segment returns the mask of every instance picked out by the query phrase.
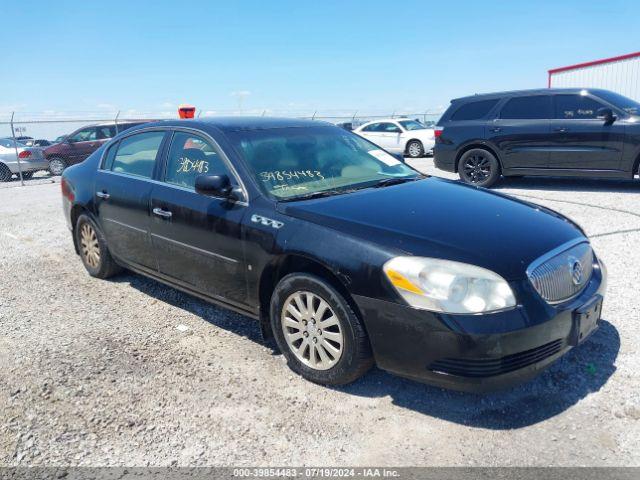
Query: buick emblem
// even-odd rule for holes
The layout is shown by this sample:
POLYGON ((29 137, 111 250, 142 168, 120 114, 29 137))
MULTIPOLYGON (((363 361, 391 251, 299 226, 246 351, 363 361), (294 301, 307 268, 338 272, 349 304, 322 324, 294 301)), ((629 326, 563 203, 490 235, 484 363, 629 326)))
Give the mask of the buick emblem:
POLYGON ((583 280, 583 276, 584 272, 583 267, 580 261, 574 257, 569 257, 569 264, 571 276, 573 283, 577 286, 581 284, 583 280))

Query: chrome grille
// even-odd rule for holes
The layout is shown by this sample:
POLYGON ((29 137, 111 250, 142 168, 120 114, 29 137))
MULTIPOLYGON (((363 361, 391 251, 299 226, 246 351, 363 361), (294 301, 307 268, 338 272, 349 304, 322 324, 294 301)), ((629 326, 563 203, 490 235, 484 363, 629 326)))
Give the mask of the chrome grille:
POLYGON ((591 278, 593 267, 593 251, 588 242, 584 241, 577 243, 573 241, 558 248, 541 257, 532 263, 527 270, 528 277, 537 292, 549 303, 558 303, 572 298, 582 290, 591 278))

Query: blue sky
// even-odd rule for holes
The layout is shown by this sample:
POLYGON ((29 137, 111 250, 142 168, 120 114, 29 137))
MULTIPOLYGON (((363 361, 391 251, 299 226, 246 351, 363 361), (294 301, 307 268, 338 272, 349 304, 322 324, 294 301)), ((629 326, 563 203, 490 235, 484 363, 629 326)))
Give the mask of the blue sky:
POLYGON ((640 1, 467 1, 302 1, 117 1, 23 1, 3 2, 2 43, 3 72, 0 76, 0 111, 18 110, 22 112, 128 110, 151 112, 173 110, 175 105, 186 100, 205 110, 226 111, 238 108, 236 92, 246 92, 242 108, 299 111, 398 111, 410 109, 418 112, 448 104, 452 97, 487 91, 546 86, 548 68, 640 50, 640 1))

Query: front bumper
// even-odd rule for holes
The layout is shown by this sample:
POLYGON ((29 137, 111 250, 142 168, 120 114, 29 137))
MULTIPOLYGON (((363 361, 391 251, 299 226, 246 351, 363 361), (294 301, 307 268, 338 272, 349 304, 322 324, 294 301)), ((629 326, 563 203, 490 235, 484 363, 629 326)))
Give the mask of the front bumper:
POLYGON ((577 326, 574 312, 596 296, 603 296, 606 288, 606 270, 598 264, 589 283, 577 297, 564 304, 551 306, 539 299, 544 305, 540 308, 520 305, 512 310, 482 315, 448 315, 420 310, 399 304, 360 296, 354 297, 362 313, 378 367, 397 375, 438 386, 461 391, 484 392, 506 388, 533 378, 574 346, 577 326))

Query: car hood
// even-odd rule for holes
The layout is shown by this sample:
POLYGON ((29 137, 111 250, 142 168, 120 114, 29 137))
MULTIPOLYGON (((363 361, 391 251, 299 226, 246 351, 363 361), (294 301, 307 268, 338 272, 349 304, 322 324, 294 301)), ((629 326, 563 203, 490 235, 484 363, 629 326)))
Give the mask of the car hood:
POLYGON ((524 278, 526 269, 532 261, 564 243, 584 236, 574 223, 553 211, 490 191, 445 180, 431 177, 421 180, 387 187, 366 189, 348 194, 295 202, 279 203, 279 209, 285 214, 348 234, 390 249, 392 254, 405 254, 448 259, 477 265, 494 271, 508 280, 524 278))

